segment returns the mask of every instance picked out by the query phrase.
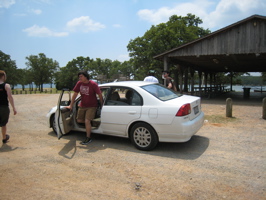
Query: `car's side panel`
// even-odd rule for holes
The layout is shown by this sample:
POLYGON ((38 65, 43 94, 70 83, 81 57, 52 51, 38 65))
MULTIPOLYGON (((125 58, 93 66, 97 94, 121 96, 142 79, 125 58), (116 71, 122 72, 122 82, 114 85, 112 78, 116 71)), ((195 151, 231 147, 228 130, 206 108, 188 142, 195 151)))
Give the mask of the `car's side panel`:
POLYGON ((141 112, 141 106, 124 106, 110 105, 102 107, 101 122, 100 128, 101 128, 103 133, 106 134, 121 136, 125 136, 127 132, 127 128, 130 123, 140 118, 141 112))

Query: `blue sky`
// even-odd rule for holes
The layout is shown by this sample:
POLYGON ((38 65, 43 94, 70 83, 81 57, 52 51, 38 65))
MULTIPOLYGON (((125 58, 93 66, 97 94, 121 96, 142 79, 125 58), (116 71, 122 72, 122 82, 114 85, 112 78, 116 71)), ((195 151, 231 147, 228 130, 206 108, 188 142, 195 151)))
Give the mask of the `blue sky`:
POLYGON ((59 62, 60 67, 64 67, 71 60, 79 56, 89 57, 94 59, 98 58, 124 61, 129 59, 128 55, 127 46, 130 40, 143 35, 153 25, 168 21, 169 17, 175 14, 179 16, 186 16, 188 12, 194 14, 203 20, 202 27, 215 31, 226 26, 255 14, 266 16, 266 0, 0 0, 0 50, 11 56, 11 60, 15 60, 18 68, 25 68, 26 56, 35 55, 43 53, 48 57, 59 62))

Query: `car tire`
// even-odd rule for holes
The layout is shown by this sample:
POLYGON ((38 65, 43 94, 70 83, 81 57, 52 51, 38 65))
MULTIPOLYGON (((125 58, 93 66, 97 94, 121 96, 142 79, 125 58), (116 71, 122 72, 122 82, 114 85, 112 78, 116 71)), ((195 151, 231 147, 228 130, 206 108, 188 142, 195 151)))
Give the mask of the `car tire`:
POLYGON ((53 114, 50 119, 50 122, 53 130, 56 135, 57 133, 56 128, 55 115, 53 114))
POLYGON ((130 131, 130 138, 135 147, 140 150, 148 151, 154 149, 158 143, 158 137, 156 131, 149 125, 145 123, 138 123, 134 125, 133 126, 130 131))

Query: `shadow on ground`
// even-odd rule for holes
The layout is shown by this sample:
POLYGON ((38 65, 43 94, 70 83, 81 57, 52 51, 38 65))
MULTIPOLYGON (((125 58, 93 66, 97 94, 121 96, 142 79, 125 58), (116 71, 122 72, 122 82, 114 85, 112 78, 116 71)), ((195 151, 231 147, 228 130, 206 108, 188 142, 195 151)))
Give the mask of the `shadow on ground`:
MULTIPOLYGON (((85 137, 85 133, 81 132, 75 132, 73 131, 63 136, 60 140, 67 141, 63 147, 59 152, 59 155, 69 159, 73 158, 78 149, 85 149, 88 153, 92 153, 98 151, 108 149, 114 149, 118 150, 127 151, 134 153, 144 154, 157 156, 173 158, 177 159, 192 160, 196 159, 199 157, 205 152, 209 145, 209 139, 205 137, 194 135, 188 142, 182 143, 159 143, 155 149, 151 151, 143 151, 136 149, 129 139, 125 138, 104 135, 94 134, 92 136, 92 143, 85 145, 81 145, 80 143, 85 137)), ((48 134, 57 140, 56 136, 53 131, 48 134)))

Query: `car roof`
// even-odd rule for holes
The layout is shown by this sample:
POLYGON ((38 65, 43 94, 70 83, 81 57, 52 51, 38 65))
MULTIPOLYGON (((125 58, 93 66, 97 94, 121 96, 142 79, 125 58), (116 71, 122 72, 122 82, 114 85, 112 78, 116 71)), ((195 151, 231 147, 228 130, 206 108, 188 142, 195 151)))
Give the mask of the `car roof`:
POLYGON ((111 82, 98 85, 101 87, 108 86, 108 87, 113 86, 128 86, 130 87, 135 86, 140 87, 146 85, 155 84, 157 83, 142 81, 122 81, 118 82, 111 82))

